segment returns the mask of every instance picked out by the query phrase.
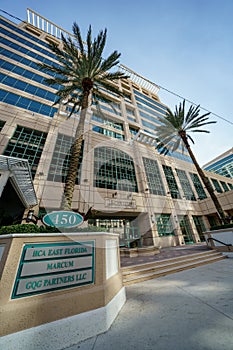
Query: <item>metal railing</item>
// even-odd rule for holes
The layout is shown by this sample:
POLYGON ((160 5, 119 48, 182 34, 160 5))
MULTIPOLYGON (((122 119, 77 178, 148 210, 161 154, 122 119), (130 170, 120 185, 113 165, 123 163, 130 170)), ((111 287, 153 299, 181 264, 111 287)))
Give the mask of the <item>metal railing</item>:
POLYGON ((227 246, 229 251, 230 251, 230 247, 233 245, 231 243, 227 244, 229 243, 225 243, 215 238, 211 237, 209 237, 208 239, 207 237, 207 242, 211 241, 209 240, 215 241, 225 246, 227 246))

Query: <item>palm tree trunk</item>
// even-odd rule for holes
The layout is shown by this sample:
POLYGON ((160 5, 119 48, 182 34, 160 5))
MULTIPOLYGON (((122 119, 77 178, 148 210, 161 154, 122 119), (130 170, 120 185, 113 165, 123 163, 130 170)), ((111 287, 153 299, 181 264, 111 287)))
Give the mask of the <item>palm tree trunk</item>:
POLYGON ((188 142, 186 134, 182 133, 180 133, 180 135, 184 143, 193 162, 201 179, 203 182, 216 208, 219 218, 220 223, 226 223, 224 210, 223 210, 221 205, 217 197, 214 192, 214 190, 209 180, 205 175, 203 171, 199 165, 192 151, 188 142))
POLYGON ((67 175, 63 192, 61 204, 61 209, 66 210, 71 210, 73 196, 78 168, 79 164, 79 160, 81 152, 82 143, 84 138, 84 125, 86 117, 88 105, 90 90, 88 90, 83 92, 83 101, 81 109, 79 122, 76 130, 75 139, 73 144, 71 148, 70 161, 67 175))

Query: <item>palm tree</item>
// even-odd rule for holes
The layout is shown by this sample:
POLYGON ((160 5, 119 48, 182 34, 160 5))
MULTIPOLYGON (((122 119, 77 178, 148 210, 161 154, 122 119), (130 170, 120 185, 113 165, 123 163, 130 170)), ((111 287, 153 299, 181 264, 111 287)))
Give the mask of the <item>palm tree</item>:
POLYGON ((102 59, 103 50, 105 49, 107 30, 100 31, 96 38, 92 39, 92 29, 90 25, 86 37, 86 45, 82 39, 80 29, 76 22, 73 25, 73 38, 70 37, 66 38, 62 35, 62 49, 55 44, 50 44, 50 48, 56 56, 59 64, 39 64, 40 68, 44 71, 54 75, 54 77, 45 80, 50 85, 58 84, 62 87, 56 92, 58 99, 55 104, 60 103, 67 104, 72 103, 72 108, 69 117, 75 112, 80 112, 79 122, 76 130, 75 139, 71 149, 70 161, 62 198, 61 209, 71 210, 72 201, 82 144, 84 137, 84 126, 88 108, 93 102, 99 107, 99 101, 110 103, 112 102, 103 92, 109 91, 118 97, 123 95, 113 83, 118 80, 128 78, 124 73, 117 71, 112 73, 112 68, 119 64, 118 60, 121 54, 116 51, 112 52, 106 59, 102 59))
POLYGON ((157 137, 159 141, 157 148, 160 152, 160 153, 167 154, 169 150, 174 151, 180 146, 182 147, 182 151, 186 148, 196 168, 198 173, 204 184, 215 206, 220 219, 223 222, 225 222, 225 214, 220 204, 212 186, 209 180, 205 175, 203 171, 200 167, 190 147, 189 140, 194 144, 193 140, 189 133, 190 132, 199 132, 210 133, 206 130, 200 129, 200 127, 210 124, 216 123, 216 121, 208 121, 210 112, 200 116, 200 106, 195 106, 191 105, 186 115, 185 114, 185 100, 179 104, 179 107, 175 106, 175 111, 173 114, 169 108, 165 117, 160 117, 158 118, 161 123, 157 131, 157 137))

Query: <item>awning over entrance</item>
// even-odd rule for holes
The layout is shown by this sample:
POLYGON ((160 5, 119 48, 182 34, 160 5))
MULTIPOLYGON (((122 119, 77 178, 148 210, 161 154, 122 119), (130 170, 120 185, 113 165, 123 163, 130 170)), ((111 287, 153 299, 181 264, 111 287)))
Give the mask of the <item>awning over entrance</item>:
POLYGON ((0 155, 0 167, 1 179, 3 175, 4 177, 4 173, 8 173, 7 179, 9 177, 13 186, 24 206, 27 208, 34 206, 38 203, 32 180, 31 172, 28 161, 23 159, 11 157, 0 155))

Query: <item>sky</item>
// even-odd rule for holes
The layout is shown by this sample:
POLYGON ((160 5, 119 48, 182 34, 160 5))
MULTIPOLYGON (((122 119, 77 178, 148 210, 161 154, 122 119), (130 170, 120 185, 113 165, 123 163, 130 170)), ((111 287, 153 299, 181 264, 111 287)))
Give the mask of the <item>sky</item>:
POLYGON ((158 95, 162 102, 168 105, 173 112, 176 105, 183 100, 173 94, 178 95, 212 112, 210 119, 218 122, 208 126, 209 134, 200 133, 191 135, 196 143, 192 148, 199 163, 203 165, 227 150, 233 147, 233 119, 232 115, 233 93, 233 23, 232 19, 233 7, 233 0, 227 0, 130 0, 91 0, 87 1, 71 0, 62 1, 52 0, 1 0, 0 5, 1 9, 21 19, 26 20, 26 9, 30 8, 68 31, 72 33, 72 24, 76 21, 80 27, 84 38, 90 23, 95 35, 102 29, 107 28, 108 36, 105 56, 115 50, 121 53, 120 62, 146 78, 162 87, 158 95), (216 117, 213 113, 221 117, 216 117))

